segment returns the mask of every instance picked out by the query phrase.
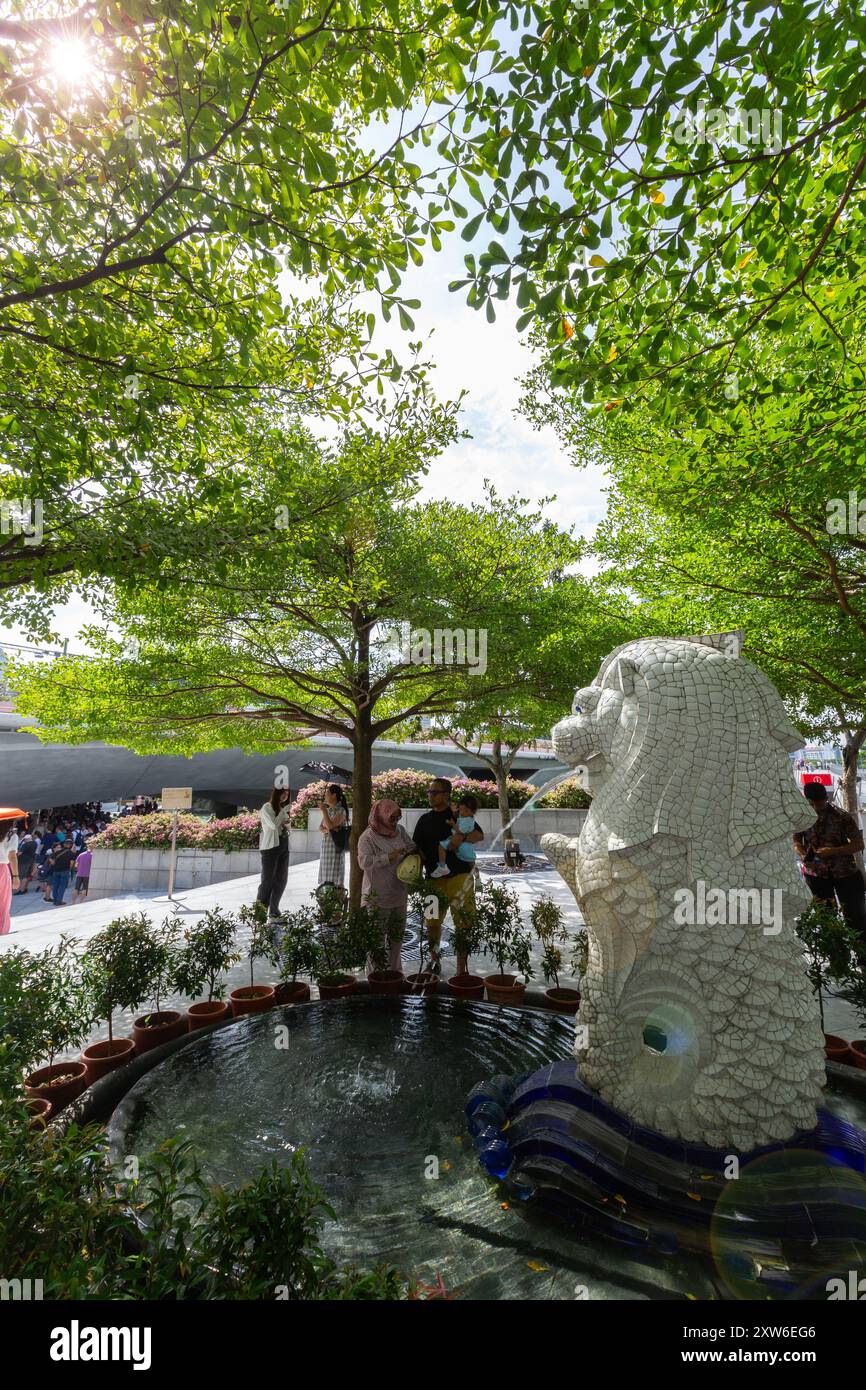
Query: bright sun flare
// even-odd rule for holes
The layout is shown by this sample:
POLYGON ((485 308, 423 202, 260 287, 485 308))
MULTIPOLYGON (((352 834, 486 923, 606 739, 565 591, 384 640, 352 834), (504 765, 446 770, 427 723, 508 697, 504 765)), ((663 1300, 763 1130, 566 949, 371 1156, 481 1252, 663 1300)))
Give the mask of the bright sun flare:
POLYGON ((55 77, 66 86, 76 88, 86 85, 94 74, 94 60, 85 43, 79 39, 64 39, 53 44, 49 56, 50 67, 55 77))

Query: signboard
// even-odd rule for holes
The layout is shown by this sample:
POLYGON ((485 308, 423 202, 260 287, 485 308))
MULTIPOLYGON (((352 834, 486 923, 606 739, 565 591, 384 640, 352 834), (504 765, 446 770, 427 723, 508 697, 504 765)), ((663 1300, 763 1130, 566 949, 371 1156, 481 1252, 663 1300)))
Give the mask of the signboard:
POLYGON ((192 805, 192 787, 181 787, 179 788, 163 788, 161 795, 162 810, 166 811, 189 810, 192 805))

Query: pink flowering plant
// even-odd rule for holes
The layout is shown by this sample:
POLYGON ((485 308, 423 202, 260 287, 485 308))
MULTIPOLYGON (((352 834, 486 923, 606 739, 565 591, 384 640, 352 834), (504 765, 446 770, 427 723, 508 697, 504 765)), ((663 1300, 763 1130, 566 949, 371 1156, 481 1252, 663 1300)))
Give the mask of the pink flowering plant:
MULTIPOLYGON (((437 774, 411 769, 391 769, 375 775, 372 779, 373 801, 390 798, 403 808, 427 808, 429 787, 437 774)), ((310 811, 318 809, 328 783, 322 780, 310 784, 301 790, 291 807, 291 825, 296 828, 306 828, 310 811)), ((492 780, 457 778, 452 780, 455 804, 462 794, 472 794, 477 800, 480 808, 495 809, 498 805, 496 783, 492 780)), ((515 778, 509 778, 507 782, 509 805, 515 808, 524 807, 536 790, 531 784, 515 778)), ((352 801, 351 788, 344 789, 350 807, 352 801)))
MULTIPOLYGON (((245 813, 234 817, 205 822, 192 815, 178 815, 177 848, 228 851, 258 849, 260 827, 258 814, 245 813)), ((171 844, 172 816, 166 812, 147 815, 125 817, 113 823, 98 835, 90 837, 88 844, 90 848, 122 849, 131 847, 168 850, 171 844)))

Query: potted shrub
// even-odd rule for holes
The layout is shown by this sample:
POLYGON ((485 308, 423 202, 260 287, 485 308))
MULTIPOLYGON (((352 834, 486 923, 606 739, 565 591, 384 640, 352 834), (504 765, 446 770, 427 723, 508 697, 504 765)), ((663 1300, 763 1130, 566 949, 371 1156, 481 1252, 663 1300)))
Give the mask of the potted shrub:
POLYGON ((560 987, 559 976, 564 967, 563 949, 571 939, 565 926, 562 908, 549 897, 543 896, 534 903, 530 912, 530 922, 541 947, 541 966, 544 977, 550 987, 545 990, 545 999, 547 1006, 558 1011, 576 1013, 580 1000, 580 991, 560 987))
POLYGON ((257 901, 249 906, 245 905, 240 908, 238 916, 241 924, 250 928, 246 952, 250 973, 250 985, 233 990, 230 995, 231 1009, 235 1017, 264 1012, 274 1006, 274 986, 254 982, 254 966, 257 959, 266 958, 272 961, 275 953, 275 939, 267 925, 267 910, 265 905, 257 901))
MULTIPOLYGON (((822 1032, 824 1031, 824 990, 826 981, 832 978, 849 981, 851 977, 850 960, 855 941, 850 929, 831 903, 814 898, 797 920, 796 931, 806 949, 806 972, 818 1001, 822 1032)), ((824 1033, 826 1058, 836 1062, 851 1064, 853 1060, 849 1045, 843 1038, 824 1033)))
POLYGON ((21 1056, 27 1066, 46 1057, 48 1062, 25 1077, 25 1090, 28 1097, 49 1101, 54 1112, 82 1094, 88 1084, 86 1065, 78 1060, 54 1062, 57 1054, 79 1045, 87 1036, 92 1020, 88 997, 81 980, 78 958, 73 940, 63 936, 57 946, 26 959, 22 975, 23 991, 18 1006, 22 1016, 19 1022, 10 1017, 9 1023, 14 1035, 17 1025, 21 1056))
POLYGON ((230 1014, 230 1005, 223 997, 226 983, 225 974, 240 957, 234 950, 237 923, 231 915, 214 908, 205 913, 197 922, 184 930, 183 944, 175 955, 174 972, 174 986, 176 991, 194 1000, 206 991, 206 1000, 189 1005, 187 1016, 189 1031, 220 1021, 230 1014))
POLYGON ((147 994, 149 987, 148 971, 151 963, 148 918, 141 913, 115 919, 101 932, 90 939, 81 959, 82 980, 90 1001, 93 1022, 108 1024, 108 1039, 90 1045, 80 1056, 86 1067, 89 1084, 128 1062, 135 1054, 135 1041, 129 1037, 115 1038, 113 1031, 113 1013, 119 1008, 135 1008, 147 994))
POLYGON ((531 936, 527 927, 523 924, 519 901, 515 892, 503 885, 488 882, 476 896, 476 911, 478 922, 479 941, 485 951, 495 959, 498 969, 495 973, 484 977, 488 1000, 493 1003, 519 1005, 524 1001, 525 980, 531 978, 531 936), (511 964, 525 977, 524 981, 518 980, 517 975, 505 973, 505 966, 511 964))
POLYGON ((143 997, 152 1001, 153 1008, 133 1021, 133 1030, 136 1052, 140 1055, 167 1042, 182 1036, 187 1030, 187 1022, 182 1012, 175 1010, 164 1010, 161 1006, 164 996, 173 992, 179 927, 175 916, 165 918, 159 927, 148 922, 142 947, 142 972, 146 983, 143 997))
POLYGON ((419 954, 419 968, 417 972, 410 973, 406 978, 410 993, 414 995, 430 995, 437 993, 439 982, 439 976, 431 970, 425 968, 429 961, 431 955, 429 941, 426 931, 422 930, 419 936, 418 948, 419 954))
MULTIPOLYGON (((470 909, 460 915, 454 922, 452 933, 452 943, 458 958, 464 956, 468 959, 480 949, 480 921, 476 911, 470 909)), ((455 997, 479 1001, 483 999, 485 986, 484 977, 467 971, 454 974, 445 981, 449 993, 455 997)))
POLYGON ((313 976, 317 964, 319 949, 316 933, 317 919, 315 912, 310 907, 302 907, 287 916, 280 930, 275 951, 275 962, 279 971, 279 981, 275 991, 275 1004, 280 1005, 309 1002, 310 988, 308 982, 297 980, 300 973, 313 976))
POLYGON ((318 957, 313 971, 321 999, 344 998, 358 987, 355 976, 346 972, 363 966, 370 947, 369 918, 361 909, 349 910, 346 897, 331 892, 316 895, 319 921, 318 957))
POLYGON ((405 976, 402 970, 393 970, 388 967, 392 947, 403 939, 404 925, 402 916, 399 912, 389 911, 383 912, 377 909, 374 901, 370 901, 361 911, 367 913, 367 922, 358 922, 358 930, 367 930, 368 940, 367 965, 372 966, 367 975, 370 992, 374 994, 398 994, 404 992, 405 976))

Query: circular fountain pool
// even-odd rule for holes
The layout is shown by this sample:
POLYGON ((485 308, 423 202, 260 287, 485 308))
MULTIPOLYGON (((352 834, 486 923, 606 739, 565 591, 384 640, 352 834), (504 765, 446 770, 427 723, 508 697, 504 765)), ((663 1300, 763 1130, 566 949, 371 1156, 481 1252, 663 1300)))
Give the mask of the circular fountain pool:
POLYGON ((225 1185, 247 1180, 272 1160, 303 1147, 313 1178, 324 1190, 338 1217, 325 1228, 323 1244, 337 1259, 358 1264, 392 1262, 407 1276, 432 1284, 440 1274, 447 1292, 461 1298, 496 1299, 714 1297, 721 1291, 711 1268, 683 1256, 635 1255, 599 1237, 578 1234, 532 1208, 509 1199, 481 1171, 463 1117, 465 1098, 476 1083, 497 1073, 522 1074, 572 1054, 574 1020, 548 1012, 474 1005, 438 998, 362 998, 273 1011, 214 1032, 181 1049, 139 1080, 114 1112, 110 1128, 113 1158, 119 1165, 130 1154, 144 1155, 173 1134, 191 1141, 206 1177, 225 1185))

